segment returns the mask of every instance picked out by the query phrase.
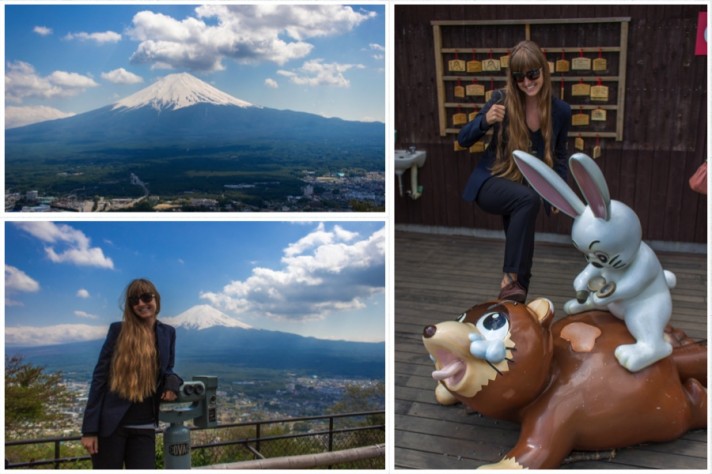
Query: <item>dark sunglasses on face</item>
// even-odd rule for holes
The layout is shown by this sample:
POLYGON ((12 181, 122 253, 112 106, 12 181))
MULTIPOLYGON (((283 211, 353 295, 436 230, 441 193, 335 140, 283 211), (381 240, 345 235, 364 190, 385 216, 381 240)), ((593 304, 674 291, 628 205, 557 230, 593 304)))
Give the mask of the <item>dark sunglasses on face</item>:
POLYGON ((512 76, 517 83, 523 82, 525 78, 533 81, 539 78, 541 74, 542 68, 537 68, 539 69, 535 69, 525 72, 512 72, 512 76))
POLYGON ((138 304, 140 299, 141 303, 142 302, 146 304, 151 302, 154 298, 154 294, 152 293, 144 293, 142 294, 137 296, 133 296, 129 297, 129 301, 132 306, 134 306, 138 304))

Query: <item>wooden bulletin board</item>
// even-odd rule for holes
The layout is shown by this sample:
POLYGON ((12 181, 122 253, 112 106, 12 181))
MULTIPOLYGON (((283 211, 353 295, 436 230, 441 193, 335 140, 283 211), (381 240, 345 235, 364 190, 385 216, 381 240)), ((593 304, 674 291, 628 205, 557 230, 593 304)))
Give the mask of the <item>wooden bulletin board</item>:
POLYGON ((579 137, 614 138, 617 142, 623 139, 626 70, 629 17, 614 18, 471 21, 432 21, 434 40, 440 135, 457 134, 462 124, 463 114, 470 117, 485 104, 492 90, 504 88, 506 81, 508 52, 517 41, 502 47, 480 47, 476 44, 443 44, 457 42, 457 35, 448 34, 447 28, 482 28, 503 27, 523 29, 524 39, 533 40, 542 48, 550 64, 553 93, 571 105, 573 118, 569 133, 570 138, 579 137), (606 44, 580 46, 575 38, 568 40, 565 33, 555 37, 558 44, 553 44, 551 39, 544 41, 537 38, 537 31, 554 27, 575 29, 577 25, 593 28, 612 28, 611 24, 620 24, 614 31, 619 35, 610 39, 610 34, 591 36, 605 39, 606 44), (607 97, 582 95, 588 85, 595 91, 607 90, 607 97), (565 62, 569 62, 569 70, 565 71, 565 62))

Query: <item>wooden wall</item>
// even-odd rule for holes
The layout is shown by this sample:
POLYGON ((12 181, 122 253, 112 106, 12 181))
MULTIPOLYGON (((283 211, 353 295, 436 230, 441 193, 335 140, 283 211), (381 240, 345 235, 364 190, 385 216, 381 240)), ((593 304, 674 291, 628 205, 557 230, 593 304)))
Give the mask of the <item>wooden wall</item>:
MULTIPOLYGON (((394 208, 396 224, 404 224, 501 230, 501 218, 483 213, 476 205, 462 200, 461 193, 471 171, 477 162, 478 155, 453 150, 454 135, 439 136, 432 20, 477 20, 630 17, 623 141, 604 139, 602 155, 597 161, 607 179, 612 197, 632 207, 640 218, 645 240, 703 243, 707 242, 707 198, 688 189, 687 180, 707 156, 707 56, 694 56, 698 13, 704 6, 676 5, 651 6, 611 5, 496 6, 448 5, 396 5, 394 24, 394 109, 397 149, 413 145, 428 152, 427 162, 417 175, 425 193, 417 200, 399 196, 397 182, 395 186, 394 208)), ((537 224, 539 232, 569 234, 572 220, 563 214, 549 218, 542 213, 537 224)), ((494 40, 498 46, 515 44, 524 38, 521 29, 502 29, 494 40)), ((403 177, 404 188, 410 189, 410 178, 407 172, 403 177)), ((568 147, 573 154, 573 138, 568 147)), ((467 44, 463 37, 457 43, 467 44)))

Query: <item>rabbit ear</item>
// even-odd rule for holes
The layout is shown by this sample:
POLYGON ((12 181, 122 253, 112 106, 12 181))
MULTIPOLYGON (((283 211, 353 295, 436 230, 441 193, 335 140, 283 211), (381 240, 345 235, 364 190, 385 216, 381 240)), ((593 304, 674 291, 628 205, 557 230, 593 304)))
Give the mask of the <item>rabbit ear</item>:
POLYGON ((585 199, 592 210, 595 217, 608 221, 610 216, 610 196, 606 181, 600 169, 592 159, 583 153, 576 153, 569 158, 569 166, 574 177, 585 199))
POLYGON ((585 205, 562 178, 548 166, 537 158, 520 150, 517 150, 513 152, 515 162, 526 179, 533 188, 547 201, 552 205, 571 217, 576 218, 584 211, 585 205))

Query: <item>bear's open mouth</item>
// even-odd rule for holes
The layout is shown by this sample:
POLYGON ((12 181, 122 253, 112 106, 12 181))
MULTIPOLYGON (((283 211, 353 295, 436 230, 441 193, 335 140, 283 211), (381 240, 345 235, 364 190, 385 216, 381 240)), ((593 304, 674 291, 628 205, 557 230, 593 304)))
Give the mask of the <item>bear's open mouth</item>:
POLYGON ((442 368, 433 372, 432 375, 433 379, 444 383, 449 387, 454 387, 462 380, 466 373, 466 364, 460 359, 448 352, 443 351, 438 354, 437 358, 440 362, 442 368))

